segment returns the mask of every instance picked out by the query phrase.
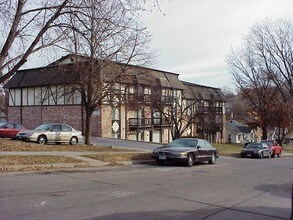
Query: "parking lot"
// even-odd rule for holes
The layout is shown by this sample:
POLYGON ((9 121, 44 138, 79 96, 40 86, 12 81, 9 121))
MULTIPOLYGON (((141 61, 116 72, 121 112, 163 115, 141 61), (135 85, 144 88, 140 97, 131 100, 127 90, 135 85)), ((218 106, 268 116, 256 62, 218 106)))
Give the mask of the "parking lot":
POLYGON ((190 168, 178 165, 170 164, 159 166, 154 163, 140 164, 118 167, 103 167, 90 169, 18 173, 0 174, 0 188, 1 192, 0 219, 289 219, 291 212, 291 188, 293 173, 292 157, 285 157, 270 159, 241 159, 226 157, 221 157, 214 166, 207 163, 197 164, 190 168))

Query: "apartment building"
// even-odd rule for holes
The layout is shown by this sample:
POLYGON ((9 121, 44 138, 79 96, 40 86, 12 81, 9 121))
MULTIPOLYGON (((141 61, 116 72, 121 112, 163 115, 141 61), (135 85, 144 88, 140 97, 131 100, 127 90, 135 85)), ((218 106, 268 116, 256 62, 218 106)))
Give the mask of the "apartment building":
MULTIPOLYGON (((114 82, 110 90, 101 103, 93 112, 91 120, 91 132, 92 136, 162 143, 169 143, 172 139, 172 131, 175 125, 167 112, 175 113, 173 120, 179 120, 179 112, 186 111, 185 117, 180 123, 189 123, 187 127, 183 132, 183 136, 199 136, 214 142, 222 142, 224 137, 225 107, 225 99, 220 89, 187 82, 179 81, 179 74, 138 66, 128 65, 127 74, 114 82), (192 117, 192 121, 187 122, 186 115, 192 117)), ((85 109, 82 103, 82 96, 77 85, 81 78, 79 71, 75 67, 75 61, 68 55, 50 65, 40 68, 20 70, 11 78, 5 86, 7 92, 8 112, 8 120, 18 122, 29 128, 33 128, 43 123, 50 122, 59 122, 69 124, 79 130, 85 131, 85 109)), ((123 64, 114 64, 118 66, 123 64)))

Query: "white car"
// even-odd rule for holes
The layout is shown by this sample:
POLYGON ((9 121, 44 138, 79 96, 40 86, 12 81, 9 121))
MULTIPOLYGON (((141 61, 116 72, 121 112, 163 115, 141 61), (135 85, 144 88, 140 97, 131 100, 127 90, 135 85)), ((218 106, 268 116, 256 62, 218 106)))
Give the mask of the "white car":
POLYGON ((64 143, 68 143, 71 145, 75 145, 79 142, 83 141, 83 137, 81 133, 81 131, 78 131, 74 129, 70 126, 66 124, 61 124, 50 123, 46 124, 43 124, 33 130, 21 131, 17 134, 17 138, 24 141, 31 141, 36 142, 40 144, 53 143, 59 144, 64 143))

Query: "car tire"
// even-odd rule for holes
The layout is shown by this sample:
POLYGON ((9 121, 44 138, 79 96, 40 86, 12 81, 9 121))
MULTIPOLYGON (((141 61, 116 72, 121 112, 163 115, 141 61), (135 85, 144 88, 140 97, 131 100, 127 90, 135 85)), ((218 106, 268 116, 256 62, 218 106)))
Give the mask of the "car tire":
POLYGON ((187 157, 186 166, 190 167, 193 166, 194 161, 194 157, 193 154, 188 154, 187 157))
POLYGON ((209 159, 208 163, 211 164, 215 164, 216 162, 216 155, 214 154, 213 153, 211 159, 209 159))
POLYGON ((40 135, 37 140, 38 143, 43 145, 47 143, 47 137, 44 135, 40 135))
POLYGON ((79 142, 78 141, 77 137, 71 137, 70 141, 70 145, 75 145, 79 142))

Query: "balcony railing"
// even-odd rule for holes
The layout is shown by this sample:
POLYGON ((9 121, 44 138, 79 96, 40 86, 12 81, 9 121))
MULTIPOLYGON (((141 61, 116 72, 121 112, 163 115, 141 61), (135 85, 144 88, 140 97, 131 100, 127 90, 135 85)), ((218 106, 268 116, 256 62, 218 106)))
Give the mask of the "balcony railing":
POLYGON ((149 128, 153 126, 153 127, 157 127, 163 125, 161 126, 166 126, 165 120, 163 120, 160 118, 129 118, 128 123, 130 128, 149 128))

